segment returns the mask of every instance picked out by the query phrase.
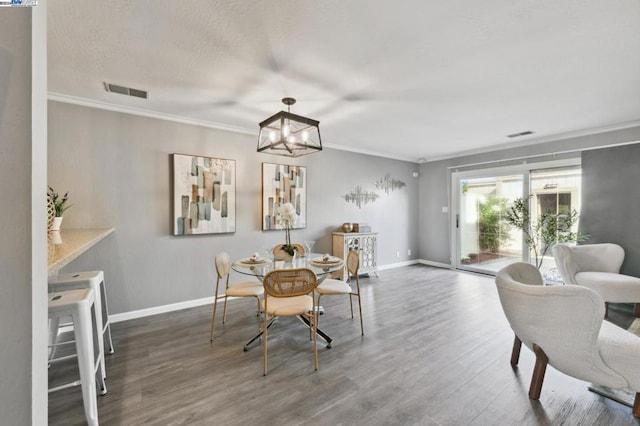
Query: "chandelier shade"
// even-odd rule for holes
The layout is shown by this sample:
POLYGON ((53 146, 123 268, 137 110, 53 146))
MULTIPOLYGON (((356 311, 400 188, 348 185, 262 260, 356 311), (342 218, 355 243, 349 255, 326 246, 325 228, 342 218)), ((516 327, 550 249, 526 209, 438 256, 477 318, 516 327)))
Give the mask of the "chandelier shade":
MULTIPOLYGON (((272 154, 289 157, 297 157, 322 150, 322 146, 319 128, 319 121, 291 113, 290 111, 281 111, 259 123, 260 130, 257 151, 259 152, 272 154)), ((281 101, 289 107, 296 102, 294 98, 285 98, 281 101)))

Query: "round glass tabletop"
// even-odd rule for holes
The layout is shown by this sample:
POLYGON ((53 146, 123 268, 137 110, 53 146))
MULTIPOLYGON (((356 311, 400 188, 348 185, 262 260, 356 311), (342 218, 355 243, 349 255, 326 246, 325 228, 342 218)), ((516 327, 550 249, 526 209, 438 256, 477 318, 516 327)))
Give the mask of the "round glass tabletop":
POLYGON ((247 258, 236 260, 232 265, 232 269, 239 273, 256 276, 261 279, 272 270, 277 269, 308 268, 314 271, 318 277, 323 277, 333 272, 338 271, 343 267, 344 263, 342 259, 330 255, 327 260, 323 254, 315 253, 307 253, 305 256, 297 257, 290 262, 268 258, 261 258, 254 260, 247 258))

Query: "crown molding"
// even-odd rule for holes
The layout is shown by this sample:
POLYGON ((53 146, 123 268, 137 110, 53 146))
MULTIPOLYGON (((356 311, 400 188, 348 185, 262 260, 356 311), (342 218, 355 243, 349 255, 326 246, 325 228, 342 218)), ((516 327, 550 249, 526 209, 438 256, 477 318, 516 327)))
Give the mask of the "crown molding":
POLYGON ((636 120, 628 122, 620 123, 611 125, 587 129, 556 134, 537 138, 533 138, 519 142, 506 142, 484 148, 480 148, 466 151, 462 151, 448 155, 439 156, 427 158, 425 162, 432 162, 462 157, 481 154, 509 149, 513 149, 550 142, 588 136, 636 127, 640 127, 640 120, 636 120))
POLYGON ((161 113, 154 111, 138 108, 125 106, 78 97, 52 92, 48 92, 48 99, 54 101, 117 112, 134 115, 187 124, 244 134, 255 135, 257 138, 257 131, 237 126, 233 126, 205 120, 201 120, 170 114, 161 113))
POLYGON ((325 147, 342 151, 350 152, 360 154, 373 156, 396 160, 409 162, 414 163, 419 163, 414 159, 407 158, 405 157, 395 156, 384 153, 368 150, 340 145, 334 144, 327 144, 323 143, 323 148, 325 147))
MULTIPOLYGON (((570 132, 561 133, 514 143, 502 143, 488 147, 459 152, 448 155, 437 156, 428 158, 424 161, 363 149, 336 144, 323 144, 323 147, 349 152, 420 164, 473 155, 508 149, 512 149, 555 141, 587 136, 640 126, 640 120, 570 132)), ((257 136, 257 131, 237 126, 233 126, 206 120, 201 120, 132 107, 125 106, 52 92, 48 92, 48 99, 54 101, 134 115, 187 124, 250 135, 257 136)))
MULTIPOLYGON (((250 135, 257 137, 258 133, 257 131, 237 126, 232 126, 205 120, 201 120, 170 114, 161 113, 154 111, 139 108, 123 106, 105 102, 67 95, 55 92, 48 92, 48 100, 65 103, 134 115, 181 123, 250 135)), ((359 149, 341 145, 333 144, 323 144, 323 147, 339 150, 391 159, 416 163, 414 159, 405 158, 367 150, 359 149)))

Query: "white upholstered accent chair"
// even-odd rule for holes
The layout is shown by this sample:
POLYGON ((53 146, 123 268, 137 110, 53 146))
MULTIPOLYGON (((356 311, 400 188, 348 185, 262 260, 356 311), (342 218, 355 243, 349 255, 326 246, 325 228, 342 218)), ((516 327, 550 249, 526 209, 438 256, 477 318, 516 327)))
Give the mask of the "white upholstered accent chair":
POLYGON ((636 317, 640 317, 640 278, 621 274, 619 272, 624 259, 625 253, 623 248, 616 244, 602 243, 574 246, 563 244, 558 244, 552 249, 558 271, 561 275, 566 284, 576 284, 592 289, 602 297, 605 302, 620 303, 635 303, 634 313, 636 317))
POLYGON ((269 272, 264 278, 263 282, 265 293, 265 297, 263 302, 265 315, 262 329, 264 354, 263 361, 263 375, 267 375, 267 336, 269 327, 273 321, 279 317, 288 316, 306 316, 309 320, 309 326, 313 341, 314 359, 314 369, 318 370, 317 343, 317 320, 315 300, 313 296, 313 292, 317 286, 317 277, 313 271, 307 268, 296 268, 294 269, 276 269, 269 272))
POLYGON ((353 311, 353 297, 358 297, 358 302, 361 330, 361 335, 364 335, 362 309, 360 297, 360 290, 358 274, 359 266, 359 253, 354 250, 350 250, 347 256, 347 268, 351 282, 355 281, 354 289, 349 282, 333 279, 326 279, 320 283, 316 289, 318 296, 318 301, 317 303, 320 307, 320 300, 323 295, 349 295, 350 306, 351 310, 351 318, 354 318, 353 311))
POLYGON ((528 263, 514 263, 500 270, 496 277, 497 288, 504 312, 515 334, 511 363, 515 367, 518 362, 522 342, 536 354, 536 361, 528 396, 535 400, 539 399, 547 364, 572 377, 617 389, 628 388, 636 392, 633 415, 640 418, 640 337, 604 320, 604 301, 597 293, 585 287, 572 285, 558 286, 544 286, 539 271, 528 263))
POLYGON ((260 313, 261 303, 260 298, 264 293, 264 289, 262 285, 259 281, 251 281, 235 283, 230 285, 229 280, 231 265, 231 260, 229 256, 225 251, 215 256, 215 263, 217 274, 216 284, 214 296, 213 311, 211 323, 210 341, 213 341, 216 314, 217 310, 217 303, 219 299, 224 299, 223 318, 223 325, 226 321, 227 303, 228 297, 255 297, 257 301, 257 317, 258 315, 257 325, 258 333, 260 330, 260 313), (220 281, 224 281, 225 288, 223 294, 219 294, 220 281))

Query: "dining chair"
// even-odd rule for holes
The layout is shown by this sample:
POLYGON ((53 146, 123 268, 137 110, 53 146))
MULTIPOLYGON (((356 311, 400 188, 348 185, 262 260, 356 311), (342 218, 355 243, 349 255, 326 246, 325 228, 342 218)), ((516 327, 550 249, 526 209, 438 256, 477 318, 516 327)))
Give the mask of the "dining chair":
POLYGON ((325 295, 348 294, 349 296, 349 304, 351 307, 351 318, 353 318, 353 297, 358 297, 358 307, 360 314, 360 332, 363 337, 364 335, 364 326, 362 318, 362 304, 360 301, 360 281, 358 278, 358 270, 360 267, 360 256, 358 252, 354 250, 350 250, 347 256, 347 271, 349 275, 349 282, 333 279, 327 279, 321 282, 316 289, 316 293, 318 293, 318 306, 320 306, 320 298, 325 295), (354 290, 351 286, 352 279, 355 279, 356 284, 354 290))
POLYGON ((217 303, 219 299, 224 299, 223 318, 223 325, 226 321, 227 303, 228 297, 255 297, 257 302, 257 325, 258 333, 260 330, 260 298, 264 293, 264 289, 262 285, 259 281, 250 281, 235 283, 230 285, 229 283, 231 264, 231 260, 229 256, 225 251, 215 256, 215 263, 217 274, 216 284, 214 296, 213 311, 211 323, 210 340, 213 342, 215 322, 217 307, 217 303), (220 281, 225 281, 224 294, 219 294, 220 281))
POLYGON ((317 285, 317 277, 311 269, 305 268, 294 268, 290 269, 276 269, 271 271, 265 276, 263 281, 265 296, 263 303, 265 316, 262 329, 264 354, 263 363, 263 375, 267 375, 267 335, 270 324, 279 317, 305 316, 309 321, 309 328, 313 339, 314 361, 314 369, 318 370, 317 341, 317 318, 313 293, 317 285))
MULTIPOLYGON (((272 251, 273 255, 276 260, 284 260, 288 257, 286 253, 281 249, 284 244, 278 244, 273 247, 272 251)), ((296 251, 296 256, 301 257, 305 256, 306 252, 302 244, 295 243, 290 244, 295 247, 296 251)))

